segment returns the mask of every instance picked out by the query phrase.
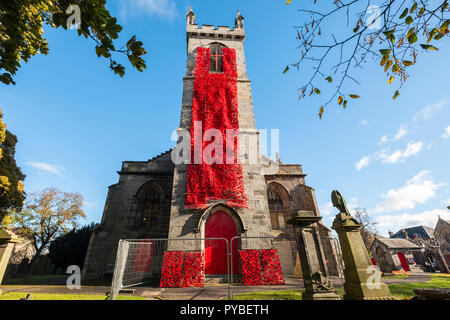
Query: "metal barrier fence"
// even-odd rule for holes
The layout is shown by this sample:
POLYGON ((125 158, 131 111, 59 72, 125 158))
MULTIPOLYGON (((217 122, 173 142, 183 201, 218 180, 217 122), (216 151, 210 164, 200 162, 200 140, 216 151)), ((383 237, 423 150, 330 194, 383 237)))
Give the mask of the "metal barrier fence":
MULTIPOLYGON (((208 258, 203 260, 202 280, 218 274, 226 281, 228 299, 232 299, 236 290, 243 292, 250 291, 252 287, 246 287, 242 285, 242 266, 241 251, 251 250, 257 248, 258 252, 266 250, 275 250, 279 259, 278 263, 281 268, 283 279, 289 279, 291 288, 299 287, 303 284, 301 272, 299 268, 299 260, 297 250, 297 238, 292 236, 264 237, 253 237, 237 236, 229 240, 222 238, 167 239, 125 240, 119 241, 110 294, 110 299, 114 300, 122 289, 139 286, 160 286, 163 272, 165 258, 172 252, 183 252, 183 257, 188 253, 196 253, 208 258), (214 260, 215 270, 212 265, 207 264, 214 260), (216 261, 220 261, 219 266, 216 261)), ((343 275, 343 268, 339 245, 336 238, 320 237, 323 239, 327 239, 333 242, 337 256, 336 262, 339 275, 343 275)), ((182 257, 178 262, 180 271, 187 268, 185 261, 182 257)), ((179 287, 183 287, 185 281, 190 280, 182 278, 179 287)), ((259 269, 264 273, 262 261, 259 269)))
MULTIPOLYGON (((226 262, 218 272, 223 272, 223 276, 227 277, 228 291, 230 293, 230 285, 229 244, 228 240, 224 238, 197 238, 195 239, 162 239, 128 240, 120 240, 118 247, 111 286, 110 299, 115 300, 118 294, 122 289, 144 285, 160 285, 163 269, 164 260, 168 252, 183 252, 180 262, 178 260, 180 271, 182 271, 184 259, 184 253, 206 253, 209 255, 226 262)), ((205 265, 201 276, 204 277, 209 265, 205 265)), ((183 285, 184 278, 179 284, 183 285)))

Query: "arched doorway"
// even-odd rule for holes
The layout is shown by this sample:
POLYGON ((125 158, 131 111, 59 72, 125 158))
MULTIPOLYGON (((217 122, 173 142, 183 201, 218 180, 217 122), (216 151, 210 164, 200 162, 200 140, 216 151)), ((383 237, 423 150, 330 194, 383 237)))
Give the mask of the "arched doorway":
MULTIPOLYGON (((205 240, 205 271, 206 275, 222 275, 227 274, 227 245, 225 241, 221 240, 205 240)), ((231 243, 231 239, 237 235, 237 227, 232 217, 223 211, 218 211, 210 216, 205 225, 205 238, 223 238, 227 239, 229 244, 231 243)), ((238 247, 235 245, 232 252, 233 260, 233 273, 238 274, 239 272, 238 247)))

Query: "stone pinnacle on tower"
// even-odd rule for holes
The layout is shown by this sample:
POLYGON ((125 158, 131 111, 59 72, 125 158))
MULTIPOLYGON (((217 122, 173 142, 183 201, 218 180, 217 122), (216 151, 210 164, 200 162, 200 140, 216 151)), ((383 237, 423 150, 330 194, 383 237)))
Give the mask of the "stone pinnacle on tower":
POLYGON ((192 5, 186 15, 187 23, 187 24, 194 25, 195 23, 195 13, 193 11, 192 5))

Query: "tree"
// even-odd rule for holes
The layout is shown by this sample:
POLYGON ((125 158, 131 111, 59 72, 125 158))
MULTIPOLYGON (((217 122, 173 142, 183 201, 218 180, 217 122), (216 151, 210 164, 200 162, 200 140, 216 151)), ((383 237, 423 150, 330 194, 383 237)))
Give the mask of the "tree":
POLYGON ((44 37, 44 24, 53 28, 61 28, 68 29, 76 26, 78 35, 90 39, 94 42, 97 56, 109 59, 110 67, 114 72, 122 77, 125 73, 125 67, 112 58, 113 52, 126 55, 134 68, 142 72, 146 67, 146 63, 141 57, 147 53, 142 46, 142 42, 136 40, 134 35, 122 48, 117 48, 114 42, 119 36, 122 28, 106 9, 106 0, 9 0, 0 2, 0 81, 6 84, 15 84, 13 78, 20 66, 21 61, 27 62, 33 56, 37 54, 48 54, 49 50, 48 42, 44 37))
POLYGON ((0 226, 4 225, 4 218, 6 217, 9 210, 21 210, 25 197, 23 181, 25 176, 17 165, 15 159, 15 146, 18 140, 17 137, 7 130, 5 125, 2 120, 2 114, 0 109, 0 226))
POLYGON ((85 218, 85 214, 81 208, 84 200, 80 194, 62 192, 54 188, 49 188, 33 194, 28 197, 25 203, 25 208, 21 211, 14 211, 11 217, 12 222, 18 229, 19 235, 27 239, 31 240, 36 251, 35 255, 29 263, 35 262, 41 255, 44 249, 47 248, 51 241, 77 227, 79 218, 85 218))
POLYGON ((92 223, 78 229, 74 229, 67 233, 53 240, 49 246, 49 258, 51 258, 53 264, 55 264, 56 268, 61 268, 65 271, 69 265, 75 265, 83 267, 85 258, 89 243, 92 231, 98 226, 98 224, 92 223))
MULTIPOLYGON (((439 50, 436 46, 440 40, 449 35, 450 11, 447 0, 382 0, 381 3, 373 0, 362 1, 354 0, 333 0, 327 4, 314 0, 309 5, 302 1, 300 13, 309 15, 308 22, 296 27, 300 53, 300 59, 290 66, 305 69, 311 67, 313 71, 307 82, 299 88, 299 98, 304 98, 308 95, 320 95, 331 84, 330 97, 325 99, 318 113, 321 119, 326 106, 333 102, 346 108, 350 99, 358 99, 359 95, 353 91, 347 92, 348 84, 359 83, 352 74, 353 69, 362 67, 370 59, 379 62, 387 77, 387 85, 396 83, 397 87, 393 95, 394 100, 399 96, 401 88, 409 76, 408 68, 416 63, 419 52, 439 50), (365 21, 365 15, 370 15, 365 21), (338 26, 345 29, 336 28, 338 26)), ((288 65, 284 72, 290 70, 288 65)), ((287 0, 288 5, 293 1, 287 0)))
POLYGON ((355 219, 359 222, 362 226, 360 230, 364 243, 368 251, 370 252, 370 248, 375 237, 378 233, 376 229, 377 222, 373 221, 366 211, 366 209, 360 208, 356 208, 354 214, 355 219))

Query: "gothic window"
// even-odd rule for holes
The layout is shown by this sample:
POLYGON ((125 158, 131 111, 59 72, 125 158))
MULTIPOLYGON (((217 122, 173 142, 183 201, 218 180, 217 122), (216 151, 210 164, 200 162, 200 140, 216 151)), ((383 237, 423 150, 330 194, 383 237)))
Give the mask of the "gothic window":
POLYGON ((136 217, 136 223, 137 227, 145 227, 150 226, 153 218, 159 216, 161 208, 162 192, 154 185, 145 185, 139 193, 138 200, 138 205, 136 217))
POLYGON ((272 227, 273 229, 277 229, 286 228, 285 213, 283 202, 279 194, 270 188, 269 187, 268 194, 268 201, 272 227))
POLYGON ((221 44, 217 43, 213 43, 210 47, 210 72, 215 73, 222 73, 223 71, 223 49, 225 46, 221 44))

